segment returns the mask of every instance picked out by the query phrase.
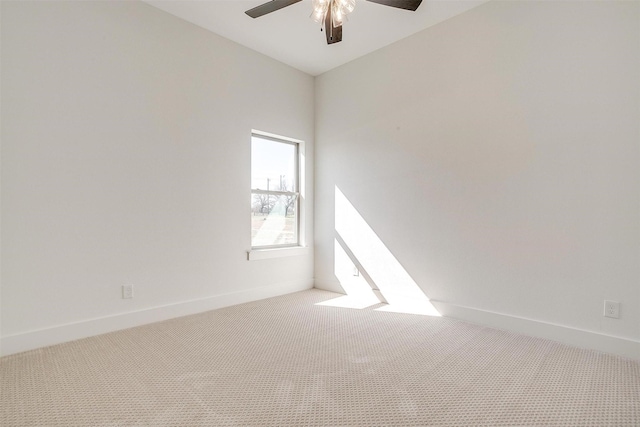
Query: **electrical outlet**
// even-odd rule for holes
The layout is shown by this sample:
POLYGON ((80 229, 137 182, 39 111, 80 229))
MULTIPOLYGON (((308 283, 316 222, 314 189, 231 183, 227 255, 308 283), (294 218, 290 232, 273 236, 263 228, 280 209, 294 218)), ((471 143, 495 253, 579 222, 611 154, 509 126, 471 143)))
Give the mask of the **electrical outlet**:
POLYGON ((616 318, 616 319, 620 317, 620 303, 618 302, 605 300, 604 303, 604 315, 605 317, 616 318))
POLYGON ((122 288, 122 298, 125 299, 129 299, 133 298, 133 285, 123 285, 122 288))

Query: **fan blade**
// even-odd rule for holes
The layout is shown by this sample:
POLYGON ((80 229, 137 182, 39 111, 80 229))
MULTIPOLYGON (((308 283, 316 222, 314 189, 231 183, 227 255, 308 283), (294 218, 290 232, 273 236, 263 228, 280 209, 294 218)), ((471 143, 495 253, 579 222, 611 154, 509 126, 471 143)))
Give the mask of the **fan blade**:
POLYGON ((292 5, 302 0, 272 0, 268 2, 253 8, 245 12, 249 17, 256 18, 262 16, 280 9, 292 5))
POLYGON ((408 10, 415 11, 420 5, 422 0, 368 0, 368 1, 379 4, 408 10))
POLYGON ((342 25, 337 27, 333 27, 332 13, 332 9, 333 8, 329 7, 325 16, 324 29, 325 30, 327 43, 328 45, 342 41, 342 25))
POLYGON ((342 41, 342 25, 338 27, 333 27, 328 31, 326 31, 327 44, 331 44, 336 43, 342 41))

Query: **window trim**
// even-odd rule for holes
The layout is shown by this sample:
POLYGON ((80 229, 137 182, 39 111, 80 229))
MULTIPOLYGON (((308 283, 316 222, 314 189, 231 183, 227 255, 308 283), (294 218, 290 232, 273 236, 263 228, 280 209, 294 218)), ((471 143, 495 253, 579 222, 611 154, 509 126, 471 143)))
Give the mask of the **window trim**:
POLYGON ((269 259, 283 257, 295 256, 299 256, 308 254, 309 248, 305 246, 292 246, 288 247, 268 248, 253 249, 247 252, 247 260, 251 261, 256 260, 269 259))
POLYGON ((248 260, 272 258, 282 256, 299 255, 302 253, 297 249, 305 249, 303 231, 303 190, 301 187, 303 184, 301 161, 303 159, 304 141, 288 137, 262 131, 252 129, 250 142, 252 143, 254 137, 269 140, 280 143, 289 144, 295 146, 294 169, 296 174, 293 184, 295 191, 266 190, 250 188, 250 194, 263 194, 274 195, 295 196, 295 215, 296 219, 295 230, 295 234, 296 242, 289 244, 254 246, 252 241, 247 258, 248 260))

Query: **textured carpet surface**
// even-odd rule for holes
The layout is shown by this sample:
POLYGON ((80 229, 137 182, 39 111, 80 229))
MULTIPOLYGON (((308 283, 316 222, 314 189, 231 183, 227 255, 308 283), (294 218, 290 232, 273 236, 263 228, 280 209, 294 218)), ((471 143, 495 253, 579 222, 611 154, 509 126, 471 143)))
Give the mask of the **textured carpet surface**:
POLYGON ((0 425, 10 426, 406 426, 640 426, 640 362, 444 318, 315 305, 338 295, 312 290, 121 331, 1 358, 0 425))

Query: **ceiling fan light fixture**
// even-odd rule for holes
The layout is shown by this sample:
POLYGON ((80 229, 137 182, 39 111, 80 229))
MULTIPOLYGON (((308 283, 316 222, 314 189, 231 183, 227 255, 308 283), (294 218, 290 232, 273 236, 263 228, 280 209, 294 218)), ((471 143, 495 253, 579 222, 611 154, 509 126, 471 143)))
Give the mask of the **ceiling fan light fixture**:
POLYGON ((313 0, 312 3, 313 10, 310 18, 315 22, 322 25, 324 23, 327 12, 331 8, 332 25, 335 27, 341 26, 344 21, 347 20, 347 15, 353 11, 355 7, 355 0, 313 0))
POLYGON ((345 16, 350 13, 355 9, 356 0, 335 0, 335 3, 338 4, 343 15, 345 15, 345 16))
POLYGON ((333 0, 332 7, 332 24, 334 28, 341 26, 346 19, 346 15, 342 13, 342 9, 338 4, 338 2, 334 1, 333 0))
POLYGON ((330 0, 313 0, 312 5, 313 5, 313 9, 312 13, 310 17, 313 21, 319 24, 323 23, 328 9, 330 4, 330 0))
MULTIPOLYGON (((310 16, 312 20, 320 25, 321 30, 325 31, 327 43, 330 45, 342 41, 342 23, 347 20, 347 16, 355 9, 356 0, 312 0, 312 12, 310 16)), ((302 1, 303 0, 271 0, 244 12, 251 18, 257 18, 302 1)), ((418 8, 423 0, 368 0, 368 1, 391 7, 414 11, 418 8)))
POLYGON ((312 0, 312 6, 314 10, 320 9, 325 10, 331 2, 331 0, 312 0))

